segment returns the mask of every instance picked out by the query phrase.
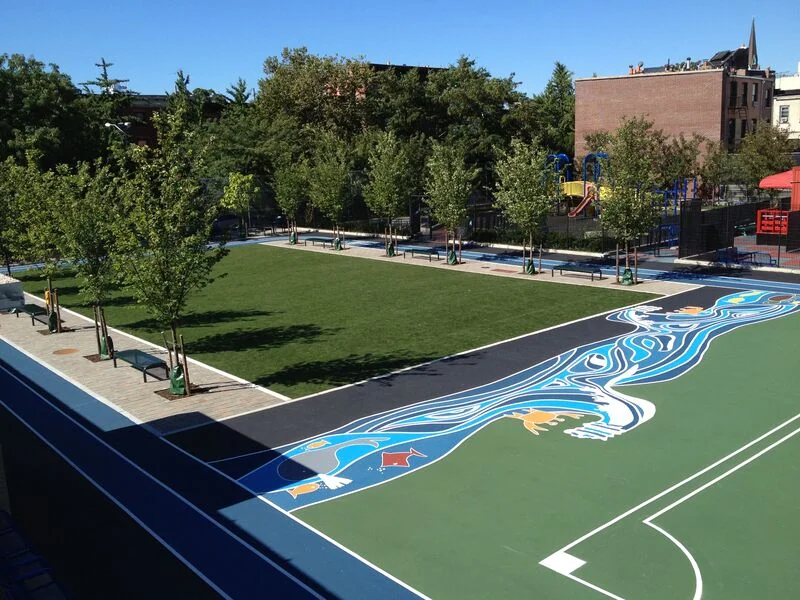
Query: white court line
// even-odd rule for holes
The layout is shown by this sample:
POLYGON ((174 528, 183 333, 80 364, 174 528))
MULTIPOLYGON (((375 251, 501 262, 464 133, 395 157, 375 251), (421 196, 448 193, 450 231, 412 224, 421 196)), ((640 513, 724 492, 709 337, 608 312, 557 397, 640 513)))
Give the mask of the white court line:
POLYGON ((664 529, 656 525, 646 519, 643 523, 654 529, 670 540, 675 546, 679 548, 689 561, 693 571, 695 579, 695 590, 693 596, 693 600, 698 600, 702 599, 703 585, 702 575, 698 564, 689 550, 676 538, 664 529))
POLYGON ((266 504, 339 549, 407 590, 417 595, 423 600, 431 600, 428 596, 374 564, 360 555, 294 515, 263 496, 256 494, 235 478, 203 461, 174 443, 166 437, 162 437, 161 440, 184 454, 191 459, 212 469, 217 473, 235 484, 253 497, 266 504))
POLYGON ((646 523, 655 519, 691 498, 742 468, 773 449, 791 438, 800 432, 800 427, 791 432, 730 469, 662 509, 642 521, 646 523))
POLYGON ((615 600, 624 600, 623 598, 578 577, 571 573, 565 574, 565 576, 579 583, 604 595, 615 600))
MULTIPOLYGON (((0 364, 0 367, 35 395, 40 398, 53 409, 109 450, 142 474, 192 509, 207 521, 290 579, 312 595, 323 600, 318 593, 247 542, 224 527, 187 499, 145 470, 78 421, 69 415, 22 379, 9 367, 0 364)), ((83 472, 68 458, 18 415, 0 400, 1 403, 44 442, 74 467, 108 497, 139 523, 142 523, 107 491, 83 472)), ((194 572, 217 591, 218 587, 196 568, 166 543, 145 525, 142 526, 194 572)), ((49 370, 54 371, 50 366, 40 361, 39 364, 49 370)), ((7 342, 11 347, 21 350, 17 345, 7 342)), ((226 598, 230 597, 220 591, 226 598)))
MULTIPOLYGON (((800 419, 800 412, 760 436, 690 476, 680 481, 659 493, 631 508, 566 545, 538 563, 547 567, 547 563, 550 557, 565 553, 574 547, 656 501, 668 494, 703 475, 792 423, 800 419)), ((721 476, 688 494, 678 501, 668 506, 667 510, 672 507, 700 492, 714 482, 747 464, 773 447, 798 433, 800 428, 779 440, 740 464, 734 467, 721 476)), ((572 579, 595 589, 591 584, 569 574, 562 573, 572 579)), ((654 519, 666 510, 662 510, 647 518, 647 522, 654 519)))
POLYGON ((658 531, 678 547, 690 562, 695 576, 695 592, 692 600, 701 600, 703 587, 702 575, 697 562, 687 548, 676 538, 660 527, 654 524, 653 520, 666 513, 737 471, 791 438, 800 432, 800 427, 779 439, 747 459, 729 469, 720 475, 665 507, 642 521, 646 525, 658 531))
MULTIPOLYGON (((359 381, 297 398, 287 400, 284 404, 299 402, 364 384, 373 381, 388 378, 402 373, 484 350, 544 333, 591 319, 642 305, 653 304, 665 299, 699 289, 702 285, 696 285, 670 294, 662 295, 656 298, 609 310, 545 328, 482 346, 407 367, 387 373, 375 376, 359 381)), ((268 407, 257 408, 219 419, 216 421, 221 422, 272 409, 283 405, 273 405, 268 407)), ((202 423, 171 431, 169 435, 203 427, 210 424, 202 423)), ((470 389, 475 389, 485 384, 481 384, 470 389)), ((610 339, 617 336, 615 335, 605 339, 610 339)))

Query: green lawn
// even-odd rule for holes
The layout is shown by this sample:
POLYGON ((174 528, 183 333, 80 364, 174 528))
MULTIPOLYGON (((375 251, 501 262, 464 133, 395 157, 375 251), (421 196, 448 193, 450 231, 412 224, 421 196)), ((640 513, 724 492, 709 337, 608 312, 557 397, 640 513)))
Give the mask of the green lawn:
MULTIPOLYGON (((257 245, 234 248, 216 269, 216 281, 192 297, 182 330, 191 356, 288 396, 298 397, 622 306, 650 300, 654 296, 635 292, 533 282, 426 268, 397 262, 390 263, 257 245)), ((161 344, 160 327, 126 292, 117 292, 107 304, 106 313, 109 324, 161 344)), ((90 315, 90 309, 82 307, 75 278, 65 277, 53 282, 59 288, 61 304, 90 315)), ((41 294, 46 284, 37 273, 21 276, 27 292, 41 294)))
MULTIPOLYGON (((624 392, 654 401, 658 410, 652 420, 624 436, 604 442, 573 439, 561 433, 562 425, 538 436, 530 435, 517 420, 503 419, 488 426, 436 464, 391 482, 297 511, 297 516, 434 599, 503 598, 593 599, 604 596, 537 564, 551 553, 709 465, 800 412, 796 341, 800 335, 800 313, 733 331, 714 341, 699 366, 669 383, 626 387, 624 392)), ((796 565, 800 518, 797 456, 800 434, 655 520, 689 547, 699 564, 705 583, 703 599, 797 598, 800 582, 796 565)), ((569 550, 587 563, 576 575, 621 597, 671 600, 693 597, 694 577, 686 557, 664 537, 641 521, 797 428, 797 421, 732 462, 724 464, 569 550)))

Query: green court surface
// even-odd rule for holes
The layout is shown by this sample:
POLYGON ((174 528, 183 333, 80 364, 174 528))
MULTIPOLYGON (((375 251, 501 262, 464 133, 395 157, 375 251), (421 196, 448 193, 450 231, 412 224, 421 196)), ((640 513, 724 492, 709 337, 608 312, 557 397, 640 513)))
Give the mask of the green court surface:
MULTIPOLYGON (((326 254, 256 245, 233 248, 215 270, 216 281, 192 296, 180 331, 184 334, 187 352, 194 358, 285 395, 296 397, 357 381, 605 311, 651 299, 653 295, 636 292, 495 277, 404 264, 400 258, 391 263, 348 257, 346 253, 326 254)), ((109 324, 161 345, 160 327, 130 295, 116 291, 105 305, 109 324)), ((92 314, 81 302, 74 277, 54 279, 62 305, 92 314)), ((42 295, 45 283, 37 273, 22 275, 26 291, 42 295)))
POLYGON ((573 439, 561 432, 569 423, 557 425, 535 437, 515 419, 503 419, 487 426, 437 463, 388 483, 297 511, 297 516, 431 598, 664 599, 697 598, 716 599, 793 598, 800 592, 797 541, 800 537, 800 373, 798 365, 800 314, 795 314, 737 329, 714 340, 700 363, 686 374, 665 383, 624 387, 624 393, 653 401, 658 410, 652 420, 622 436, 605 441, 573 439), (560 551, 587 564, 563 574, 538 563, 560 551))

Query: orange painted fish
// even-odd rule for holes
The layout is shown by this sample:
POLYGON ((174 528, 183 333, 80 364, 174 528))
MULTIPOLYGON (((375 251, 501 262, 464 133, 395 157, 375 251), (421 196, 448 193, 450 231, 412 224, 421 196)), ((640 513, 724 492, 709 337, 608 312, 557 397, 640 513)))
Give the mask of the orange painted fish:
POLYGON ((305 449, 310 450, 320 448, 324 446, 329 445, 329 441, 322 439, 324 440, 318 440, 307 445, 305 449))
POLYGON ((539 431, 547 431, 547 428, 540 426, 545 424, 553 426, 564 421, 563 415, 574 419, 578 419, 583 415, 572 413, 557 413, 541 411, 534 409, 529 409, 528 413, 520 413, 514 412, 506 417, 518 419, 522 421, 526 429, 535 435, 539 435, 539 431))
POLYGON ((314 482, 300 485, 286 490, 292 497, 296 499, 300 495, 310 493, 317 491, 320 487, 319 483, 314 482))

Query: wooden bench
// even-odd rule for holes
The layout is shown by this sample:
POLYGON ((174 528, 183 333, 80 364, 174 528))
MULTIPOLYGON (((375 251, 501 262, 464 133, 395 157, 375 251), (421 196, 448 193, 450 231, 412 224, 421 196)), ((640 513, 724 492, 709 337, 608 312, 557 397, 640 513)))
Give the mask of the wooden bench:
POLYGON ((415 248, 403 251, 403 257, 405 258, 406 253, 410 253, 412 260, 415 254, 423 255, 427 255, 429 259, 429 262, 431 262, 434 255, 440 261, 440 255, 437 249, 433 248, 415 248))
POLYGON ((112 356, 114 367, 116 368, 118 359, 126 362, 142 372, 144 382, 146 382, 147 373, 149 369, 158 368, 163 368, 165 373, 164 379, 169 379, 169 373, 168 367, 164 360, 137 349, 128 349, 130 350, 112 351, 112 356))
POLYGON ((572 264, 562 264, 554 266, 551 270, 551 278, 554 274, 557 269, 562 276, 564 271, 590 274, 593 282, 594 276, 597 273, 599 280, 602 280, 602 272, 599 267, 590 265, 572 264))
POLYGON ((47 317, 48 314, 45 308, 36 304, 24 304, 23 306, 12 308, 10 312, 14 312, 19 319, 19 313, 24 313, 30 316, 32 325, 34 325, 38 317, 44 317, 37 320, 46 325, 48 324, 47 317))

